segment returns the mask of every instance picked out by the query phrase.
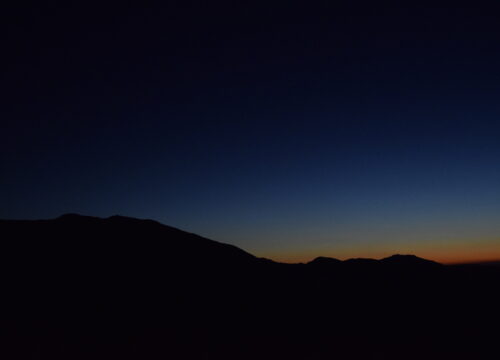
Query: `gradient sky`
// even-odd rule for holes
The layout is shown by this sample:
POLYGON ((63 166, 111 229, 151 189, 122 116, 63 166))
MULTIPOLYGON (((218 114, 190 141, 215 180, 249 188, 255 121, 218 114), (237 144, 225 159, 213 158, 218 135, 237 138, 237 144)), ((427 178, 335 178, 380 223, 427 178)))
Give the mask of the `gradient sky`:
POLYGON ((467 7, 389 7, 371 2, 314 6, 294 3, 211 4, 183 1, 152 7, 97 8, 45 3, 12 8, 2 14, 4 64, 0 138, 0 218, 51 218, 69 212, 100 216, 117 214, 153 219, 281 261, 306 261, 316 256, 351 257, 381 257, 396 253, 410 253, 444 262, 500 259, 500 28, 495 9, 467 7))

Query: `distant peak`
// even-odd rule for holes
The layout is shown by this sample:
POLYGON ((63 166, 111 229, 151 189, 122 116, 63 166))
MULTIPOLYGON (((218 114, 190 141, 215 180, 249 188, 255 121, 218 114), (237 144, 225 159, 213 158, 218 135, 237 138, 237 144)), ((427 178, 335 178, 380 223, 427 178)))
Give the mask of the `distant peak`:
POLYGON ((337 264, 341 263, 341 261, 335 258, 328 257, 324 257, 320 256, 321 257, 317 257, 308 263, 309 264, 337 264))
POLYGON ((381 259, 380 261, 385 263, 402 264, 414 265, 415 264, 440 264, 434 261, 430 260, 429 260, 410 254, 396 254, 389 257, 381 259))
POLYGON ((395 254, 381 260, 390 259, 423 259, 416 256, 417 255, 410 254, 395 254))

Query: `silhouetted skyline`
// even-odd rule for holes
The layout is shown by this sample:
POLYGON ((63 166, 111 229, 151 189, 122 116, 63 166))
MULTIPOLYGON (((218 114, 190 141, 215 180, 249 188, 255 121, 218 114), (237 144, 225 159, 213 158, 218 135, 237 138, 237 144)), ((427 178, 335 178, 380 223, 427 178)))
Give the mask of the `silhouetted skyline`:
POLYGON ((500 290, 496 285, 500 277, 499 264, 445 265, 410 255, 396 255, 381 259, 353 259, 342 261, 322 257, 305 264, 284 264, 257 257, 232 245, 219 242, 154 221, 121 216, 105 218, 67 214, 54 219, 40 220, 0 220, 2 305, 0 309, 2 337, 1 358, 12 359, 149 359, 313 359, 401 359, 402 353, 406 359, 490 359, 498 350, 498 336, 493 326, 500 318, 500 290))
POLYGON ((146 8, 56 4, 15 5, 1 14, 7 40, 3 46, 2 82, 6 91, 1 112, 0 151, 0 218, 50 218, 71 212, 107 217, 114 214, 150 218, 237 246, 253 254, 281 261, 308 261, 318 256, 383 258, 395 253, 409 253, 442 262, 500 259, 500 109, 498 103, 500 29, 495 9, 483 7, 410 7, 405 4, 392 6, 373 3, 307 5, 300 2, 220 5, 187 1, 146 8))

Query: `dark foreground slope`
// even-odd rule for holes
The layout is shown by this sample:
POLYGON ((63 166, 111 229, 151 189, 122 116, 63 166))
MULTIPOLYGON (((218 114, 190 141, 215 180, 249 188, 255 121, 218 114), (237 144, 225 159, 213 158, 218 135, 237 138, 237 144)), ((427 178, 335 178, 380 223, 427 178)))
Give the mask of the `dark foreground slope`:
POLYGON ((329 359, 422 359, 490 358, 498 355, 499 285, 499 267, 449 267, 412 256, 397 255, 383 260, 355 259, 347 261, 319 258, 307 264, 288 265, 257 258, 233 246, 219 243, 151 221, 120 217, 104 219, 67 214, 55 220, 27 221, 0 221, 1 255, 1 324, 2 358, 36 359, 329 359))

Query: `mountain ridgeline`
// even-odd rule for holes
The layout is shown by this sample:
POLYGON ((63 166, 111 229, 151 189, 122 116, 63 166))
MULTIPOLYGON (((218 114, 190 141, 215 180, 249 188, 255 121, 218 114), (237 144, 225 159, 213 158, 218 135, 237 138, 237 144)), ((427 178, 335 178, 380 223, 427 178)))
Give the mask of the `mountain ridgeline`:
POLYGON ((234 246, 217 242, 152 221, 116 216, 104 219, 71 214, 51 220, 0 220, 2 296, 6 305, 1 309, 3 350, 10 358, 29 359, 150 359, 210 359, 339 358, 343 359, 442 358, 480 358, 495 349, 496 330, 487 325, 500 319, 498 307, 500 271, 499 266, 447 266, 411 255, 395 255, 381 260, 365 259, 340 260, 320 257, 306 264, 284 264, 256 257, 234 246))

